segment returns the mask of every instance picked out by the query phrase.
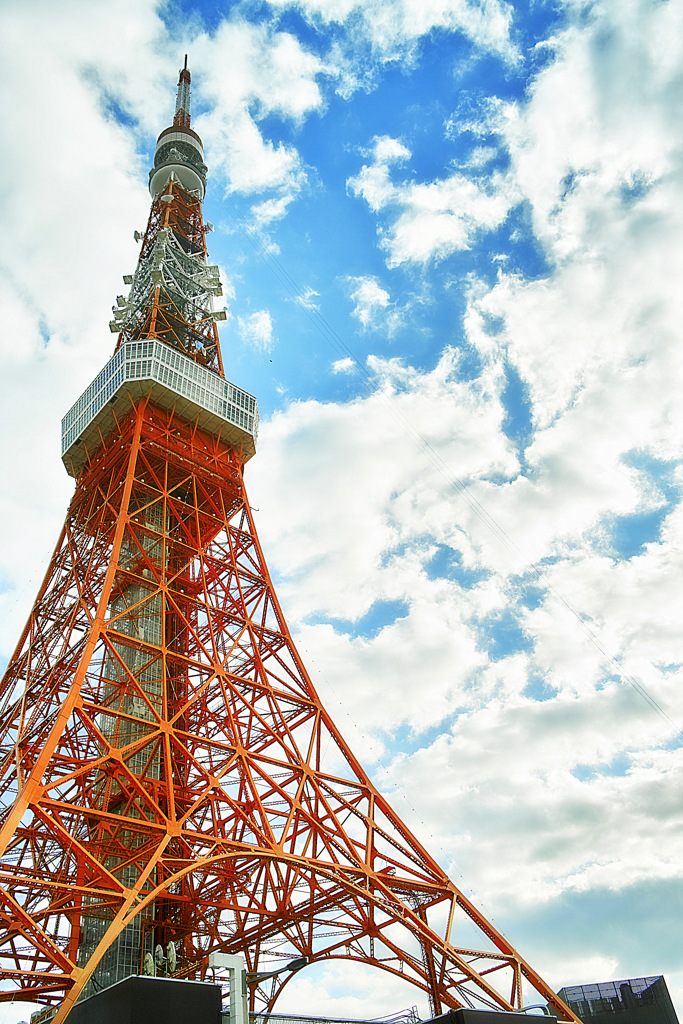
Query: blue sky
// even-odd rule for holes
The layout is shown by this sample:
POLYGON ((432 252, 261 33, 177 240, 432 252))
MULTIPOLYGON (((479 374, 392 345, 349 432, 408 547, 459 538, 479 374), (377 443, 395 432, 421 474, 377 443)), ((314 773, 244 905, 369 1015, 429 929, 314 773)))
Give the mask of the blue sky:
MULTIPOLYGON (((321 694, 364 763, 426 844, 543 976, 556 987, 663 972, 683 1012, 681 881, 681 674, 683 289, 683 8, 672 0, 529 0, 284 0, 241 4, 8 0, 0 12, 6 99, 0 114, 6 150, 0 193, 2 237, 0 384, 5 422, 0 499, 0 664, 10 656, 56 541, 72 486, 59 461, 59 419, 110 356, 109 309, 138 256, 132 232, 145 226, 149 205, 146 181, 156 136, 172 117, 178 69, 189 52, 194 125, 203 138, 210 175, 205 207, 212 259, 221 267, 229 315, 221 334, 227 376, 259 397, 262 418, 259 451, 247 471, 247 486, 285 613, 321 694)), ((289 987, 292 1008, 358 1015, 421 1003, 387 978, 310 968, 289 987)))

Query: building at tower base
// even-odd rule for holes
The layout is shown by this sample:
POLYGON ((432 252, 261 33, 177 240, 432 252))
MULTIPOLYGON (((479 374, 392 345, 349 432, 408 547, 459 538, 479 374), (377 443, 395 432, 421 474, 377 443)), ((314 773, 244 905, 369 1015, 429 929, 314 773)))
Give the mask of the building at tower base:
POLYGON ((663 975, 631 979, 564 987, 557 993, 585 1024, 678 1024, 678 1019, 663 975))

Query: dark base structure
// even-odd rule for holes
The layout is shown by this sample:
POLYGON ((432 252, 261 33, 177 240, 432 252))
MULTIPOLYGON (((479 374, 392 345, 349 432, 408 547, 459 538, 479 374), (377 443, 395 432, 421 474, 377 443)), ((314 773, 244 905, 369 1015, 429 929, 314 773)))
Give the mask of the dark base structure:
MULTIPOLYGON (((229 1014, 222 1010, 222 990, 220 985, 138 976, 131 976, 76 1004, 69 1014, 66 1024, 229 1024, 229 1014)), ((529 1024, 529 1015, 502 1011, 484 1011, 461 1008, 439 1016, 422 1024, 529 1024)), ((282 1016, 275 1014, 270 1017, 270 1023, 305 1024, 343 1024, 331 1018, 282 1016)), ((392 1018, 381 1018, 387 1024, 407 1020, 407 1011, 392 1018)), ((260 1024, 265 1018, 251 1014, 253 1024, 260 1024)), ((366 1024, 363 1020, 353 1024, 366 1024)))
POLYGON ((76 1004, 67 1017, 68 1024, 221 1024, 222 991, 220 985, 137 976, 131 976, 76 1004))
POLYGON ((558 994, 586 1024, 678 1024, 678 1019, 663 975, 562 988, 558 994))

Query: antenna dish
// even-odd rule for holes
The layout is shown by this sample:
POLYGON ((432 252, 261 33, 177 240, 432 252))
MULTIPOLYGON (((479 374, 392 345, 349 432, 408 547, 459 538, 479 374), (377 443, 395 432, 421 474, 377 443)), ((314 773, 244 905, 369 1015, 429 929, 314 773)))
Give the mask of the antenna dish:
POLYGON ((171 940, 167 946, 167 968, 169 974, 173 974, 175 971, 177 963, 176 949, 174 944, 171 940))
POLYGON ((154 977, 155 975, 155 967, 154 960, 151 953, 148 950, 145 954, 143 961, 143 975, 154 977))
POLYGON ((168 203, 172 202, 174 198, 172 194, 164 194, 159 197, 161 202, 168 203))
POLYGON ((165 960, 164 951, 162 944, 157 944, 155 951, 154 957, 156 965, 160 968, 163 964, 165 960))
POLYGON ((143 236, 139 231, 135 230, 134 233, 134 239, 136 242, 140 242, 143 237, 143 236))

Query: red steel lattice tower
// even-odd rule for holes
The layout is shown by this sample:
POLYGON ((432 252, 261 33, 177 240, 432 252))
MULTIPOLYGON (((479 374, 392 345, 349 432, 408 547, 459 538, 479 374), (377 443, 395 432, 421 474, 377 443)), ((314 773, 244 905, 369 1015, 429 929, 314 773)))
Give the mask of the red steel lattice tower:
MULTIPOLYGON (((153 970, 154 956, 179 978, 204 978, 212 951, 243 954, 249 972, 268 971, 296 956, 322 961, 340 957, 374 965, 406 979, 428 994, 435 1012, 462 1005, 496 1009, 520 1008, 527 997, 552 1003, 561 1019, 577 1020, 546 984, 458 889, 397 816, 363 770, 320 701, 291 639, 266 567, 243 482, 243 466, 254 453, 258 424, 256 400, 224 378, 212 299, 221 293, 217 267, 208 266, 201 206, 206 178, 201 138, 190 128, 188 61, 180 74, 175 120, 159 137, 150 178, 151 213, 128 297, 118 296, 110 328, 119 335, 115 354, 62 421, 62 458, 77 487, 39 595, 0 687, 0 997, 54 1004, 59 1024, 77 999, 131 974, 153 970), (474 949, 462 940, 474 924, 479 940, 474 949)), ((291 974, 250 980, 250 1005, 270 1009, 291 974)))

